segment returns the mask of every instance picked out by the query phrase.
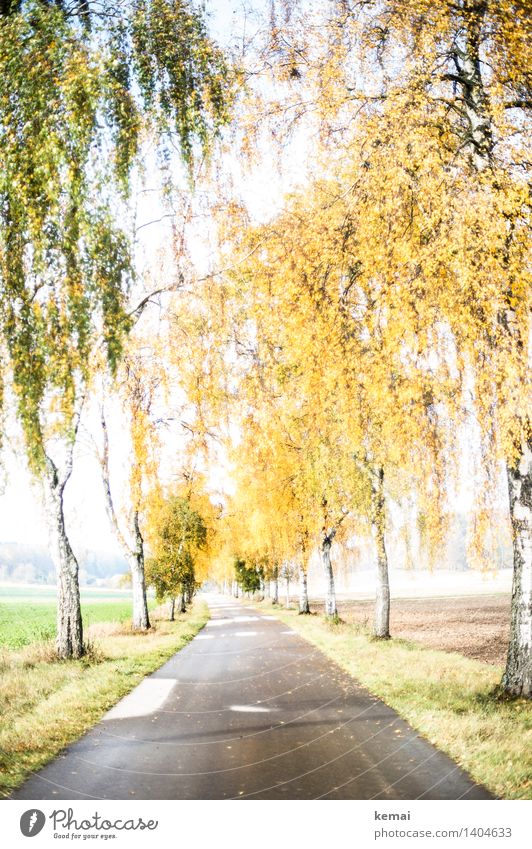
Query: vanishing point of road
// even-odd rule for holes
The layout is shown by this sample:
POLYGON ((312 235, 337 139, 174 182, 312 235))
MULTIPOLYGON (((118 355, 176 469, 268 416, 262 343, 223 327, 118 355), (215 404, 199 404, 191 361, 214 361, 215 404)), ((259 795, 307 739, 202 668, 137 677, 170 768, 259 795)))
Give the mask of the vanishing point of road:
POLYGON ((391 709, 360 686, 318 650, 276 618, 220 596, 210 596, 212 618, 196 638, 122 700, 89 732, 27 781, 12 797, 20 799, 375 799, 491 799, 487 790, 476 784, 458 765, 422 738, 391 709))

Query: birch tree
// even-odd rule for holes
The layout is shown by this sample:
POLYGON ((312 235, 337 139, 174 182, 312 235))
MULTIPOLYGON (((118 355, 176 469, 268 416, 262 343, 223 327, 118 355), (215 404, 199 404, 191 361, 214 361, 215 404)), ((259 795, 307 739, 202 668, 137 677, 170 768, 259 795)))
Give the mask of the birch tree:
POLYGON ((187 602, 192 595, 197 582, 196 567, 196 555, 207 547, 208 533, 204 517, 193 509, 189 500, 176 494, 171 494, 165 498, 157 498, 152 506, 150 528, 148 536, 150 555, 147 561, 147 581, 155 587, 158 600, 170 599, 171 611, 170 619, 174 618, 175 597, 180 596, 179 612, 185 612, 187 602))
POLYGON ((131 345, 121 364, 115 385, 120 399, 122 424, 127 423, 126 440, 121 426, 121 443, 127 445, 126 455, 127 469, 120 478, 115 471, 115 483, 112 483, 108 419, 103 398, 100 408, 101 438, 101 449, 98 454, 107 513, 110 523, 129 566, 132 584, 133 606, 132 625, 135 630, 146 630, 150 628, 146 589, 145 568, 145 546, 142 528, 142 522, 146 507, 147 493, 157 478, 157 462, 155 456, 158 440, 158 436, 154 419, 154 410, 161 381, 161 376, 152 347, 144 348, 138 342, 136 349, 131 345), (117 509, 115 494, 118 488, 121 507, 117 509))
MULTIPOLYGON (((402 394, 425 392, 430 419, 462 422, 465 408, 472 410, 483 435, 482 461, 493 470, 499 460, 506 464, 514 542, 514 573, 511 636, 503 688, 508 694, 530 696, 532 691, 531 466, 530 417, 530 131, 531 85, 528 50, 532 33, 529 3, 488 0, 459 0, 455 2, 339 0, 323 9, 292 3, 292 25, 283 31, 283 48, 277 47, 279 77, 292 82, 284 87, 284 103, 277 104, 276 115, 286 114, 304 100, 328 149, 328 162, 351 162, 345 186, 355 187, 358 239, 355 256, 360 268, 358 284, 373 291, 386 316, 386 345, 389 358, 403 348, 395 380, 402 394)), ((425 478, 434 493, 441 475, 441 460, 425 478)))
MULTIPOLYGON (((526 46, 532 33, 526 4, 465 1, 432 5, 422 2, 369 4, 363 13, 360 4, 344 4, 346 29, 352 25, 368 44, 380 29, 381 55, 390 47, 389 69, 395 63, 391 53, 398 48, 411 55, 403 71, 393 73, 381 91, 385 104, 374 125, 385 150, 403 171, 414 204, 395 220, 404 229, 394 232, 396 262, 388 270, 401 268, 404 279, 405 259, 417 267, 419 315, 436 330, 435 314, 446 322, 456 345, 464 383, 473 374, 474 408, 484 436, 487 463, 501 458, 506 463, 514 544, 514 575, 510 645, 502 688, 512 695, 532 696, 532 609, 531 522, 532 460, 530 431, 530 226, 530 186, 527 172, 530 144, 531 85, 526 46), (407 136, 397 140, 402 127, 407 136)), ((369 157, 370 165, 385 165, 378 153, 369 157)), ((418 342, 422 336, 413 324, 418 342)))
POLYGON ((234 453, 240 459, 234 473, 236 491, 231 501, 231 509, 235 509, 241 526, 240 545, 242 551, 251 552, 263 565, 266 580, 274 583, 273 603, 278 604, 278 584, 283 564, 290 560, 296 562, 299 582, 299 613, 304 614, 309 613, 307 581, 308 562, 312 541, 309 519, 303 499, 298 487, 299 461, 293 445, 289 447, 278 431, 274 442, 275 428, 270 425, 266 434, 248 419, 243 428, 240 441, 234 453))
MULTIPOLYGON (((329 616, 336 613, 331 547, 349 512, 364 517, 374 529, 377 552, 377 590, 375 636, 389 637, 389 594, 385 540, 385 466, 395 487, 400 471, 404 477, 403 486, 412 486, 420 465, 413 446, 423 446, 426 466, 433 457, 429 406, 421 387, 402 399, 393 386, 401 369, 404 350, 391 348, 382 336, 387 317, 378 304, 379 280, 364 280, 359 256, 355 206, 357 200, 349 184, 350 175, 343 181, 323 182, 287 200, 286 211, 265 226, 238 229, 235 264, 238 268, 238 290, 246 305, 239 313, 241 321, 252 322, 253 339, 247 341, 241 326, 236 332, 239 347, 251 353, 256 376, 252 405, 260 409, 258 428, 273 453, 291 451, 292 478, 313 501, 313 540, 317 521, 321 528, 320 550, 328 588, 326 608, 329 616), (278 420, 279 435, 271 435, 276 426, 264 422, 278 420)), ((242 394, 250 399, 250 371, 242 394)), ((308 499, 301 515, 309 517, 308 499)))
POLYGON ((12 390, 32 472, 43 481, 58 580, 58 652, 61 657, 79 657, 83 651, 77 563, 69 541, 64 519, 64 490, 70 476, 80 402, 85 393, 91 349, 102 341, 111 371, 115 368, 128 322, 124 307, 132 270, 128 236, 118 221, 127 219, 128 178, 138 157, 143 130, 155 131, 159 139, 171 137, 188 163, 198 145, 206 148, 215 130, 226 120, 229 94, 228 72, 222 55, 208 39, 203 19, 185 1, 117 2, 111 13, 100 3, 73 3, 8 0, 0 5, 0 141, 3 157, 0 172, 0 257, 2 377, 12 390), (53 460, 47 448, 49 424, 62 443, 63 469, 53 460))

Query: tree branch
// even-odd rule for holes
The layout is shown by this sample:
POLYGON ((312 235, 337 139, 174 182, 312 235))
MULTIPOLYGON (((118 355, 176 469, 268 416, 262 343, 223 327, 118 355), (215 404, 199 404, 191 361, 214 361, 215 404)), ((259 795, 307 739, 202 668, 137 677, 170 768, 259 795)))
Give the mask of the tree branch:
POLYGON ((532 100, 522 99, 516 99, 516 100, 505 103, 504 106, 505 109, 513 109, 517 108, 522 109, 532 109, 532 100))
POLYGON ((138 303, 136 307, 127 314, 129 318, 139 319, 147 305, 149 304, 152 299, 161 294, 177 291, 184 283, 184 279, 181 274, 178 282, 165 287, 161 287, 149 293, 138 303))
POLYGON ((102 480, 104 491, 106 512, 110 522, 114 529, 119 543, 123 549, 126 556, 131 557, 134 553, 132 549, 128 544, 126 539, 121 530, 114 506, 110 483, 109 458, 109 440, 106 420, 103 405, 100 411, 100 415, 103 439, 103 448, 102 453, 98 455, 101 470, 102 480))

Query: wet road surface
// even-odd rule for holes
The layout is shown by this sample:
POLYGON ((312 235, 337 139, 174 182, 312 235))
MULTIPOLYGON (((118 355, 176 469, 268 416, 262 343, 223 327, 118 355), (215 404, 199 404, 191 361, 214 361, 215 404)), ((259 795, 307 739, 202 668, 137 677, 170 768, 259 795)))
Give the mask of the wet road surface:
POLYGON ((12 796, 21 799, 387 799, 491 799, 486 789, 474 783, 460 767, 422 738, 392 710, 362 688, 318 650, 277 619, 220 596, 210 596, 211 620, 194 640, 114 707, 94 728, 31 778, 12 796))

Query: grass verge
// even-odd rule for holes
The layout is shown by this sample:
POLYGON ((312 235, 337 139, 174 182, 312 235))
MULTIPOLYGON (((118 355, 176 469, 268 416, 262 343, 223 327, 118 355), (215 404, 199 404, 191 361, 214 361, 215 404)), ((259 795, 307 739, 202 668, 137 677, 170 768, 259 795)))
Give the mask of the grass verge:
POLYGON ((268 610, 320 649, 359 682, 400 714, 414 728, 468 771, 474 780, 484 785, 501 799, 532 799, 532 704, 525 699, 507 700, 497 698, 495 692, 502 675, 502 669, 452 653, 430 649, 400 638, 380 642, 373 639, 368 629, 352 624, 327 622, 324 617, 316 615, 306 616, 264 602, 256 606, 268 610))
POLYGON ((193 638, 207 622, 209 615, 206 604, 195 602, 191 609, 171 622, 154 618, 154 627, 146 634, 134 633, 118 623, 95 625, 88 631, 89 651, 83 660, 62 662, 55 659, 52 644, 35 644, 17 652, 3 652, 1 656, 0 713, 2 720, 0 735, 0 796, 6 796, 23 782, 30 773, 41 767, 96 723, 110 707, 193 638))

